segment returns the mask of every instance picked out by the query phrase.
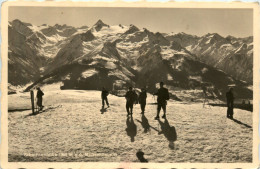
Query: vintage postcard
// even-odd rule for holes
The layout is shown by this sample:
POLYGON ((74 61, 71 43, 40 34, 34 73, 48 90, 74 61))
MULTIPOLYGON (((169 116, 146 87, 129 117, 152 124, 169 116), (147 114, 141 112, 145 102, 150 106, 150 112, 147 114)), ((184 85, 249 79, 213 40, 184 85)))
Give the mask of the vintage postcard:
POLYGON ((173 2, 159 3, 138 2, 134 3, 117 2, 6 2, 2 6, 2 21, 1 25, 2 41, 1 55, 2 63, 1 96, 1 165, 2 169, 17 168, 257 168, 259 164, 258 154, 259 86, 259 3, 177 3, 173 2))

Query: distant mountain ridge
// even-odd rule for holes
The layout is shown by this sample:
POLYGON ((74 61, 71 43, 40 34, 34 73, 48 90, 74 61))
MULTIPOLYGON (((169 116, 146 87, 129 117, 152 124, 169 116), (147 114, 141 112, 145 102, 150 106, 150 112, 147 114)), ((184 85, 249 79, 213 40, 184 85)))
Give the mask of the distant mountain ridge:
POLYGON ((205 63, 222 70, 236 78, 242 80, 246 81, 252 84, 253 78, 253 38, 252 36, 244 38, 237 38, 230 36, 228 36, 225 38, 216 33, 211 34, 207 34, 201 37, 189 35, 184 33, 177 34, 171 35, 166 35, 166 38, 171 41, 174 41, 179 43, 189 51, 199 57, 197 58, 205 63))
POLYGON ((101 19, 91 27, 85 26, 78 28, 65 25, 58 25, 50 26, 46 25, 36 26, 16 20, 9 22, 9 59, 8 63, 9 69, 9 83, 13 85, 25 84, 29 82, 35 82, 31 87, 45 83, 63 82, 63 88, 77 88, 92 89, 99 88, 103 85, 115 90, 125 89, 127 86, 131 85, 139 87, 146 86, 151 90, 155 90, 155 84, 159 81, 165 81, 167 85, 187 89, 201 86, 207 84, 214 88, 216 95, 220 95, 224 93, 229 84, 236 84, 242 92, 248 96, 253 93, 247 89, 248 84, 252 83, 252 63, 253 51, 252 37, 244 38, 237 38, 229 36, 225 38, 217 34, 208 34, 201 37, 190 35, 183 33, 176 34, 154 33, 144 28, 142 30, 133 25, 126 26, 121 24, 112 26, 105 24, 101 19), (19 74, 16 72, 27 72, 24 74, 19 74), (245 79, 248 83, 240 81, 245 79), (220 78, 215 79, 211 77, 220 78))

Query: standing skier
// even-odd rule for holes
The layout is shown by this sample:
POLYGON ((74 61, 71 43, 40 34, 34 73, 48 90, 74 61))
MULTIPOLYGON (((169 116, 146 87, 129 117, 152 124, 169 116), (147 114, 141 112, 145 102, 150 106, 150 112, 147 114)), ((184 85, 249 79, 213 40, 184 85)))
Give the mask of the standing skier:
POLYGON ((146 102, 147 94, 145 88, 143 88, 142 87, 141 92, 139 96, 138 100, 140 104, 141 110, 141 114, 144 114, 145 110, 146 102))
POLYGON ((109 103, 107 97, 109 94, 109 93, 103 86, 101 95, 102 101, 102 106, 104 109, 105 101, 106 103, 109 108, 109 103))
POLYGON ((153 94, 158 96, 157 99, 157 105, 158 103, 157 112, 157 117, 156 115, 155 120, 158 120, 159 118, 159 114, 162 107, 164 113, 162 117, 162 118, 166 118, 166 110, 167 100, 169 100, 169 94, 168 89, 167 89, 163 87, 164 83, 162 82, 160 82, 160 89, 157 89, 159 90, 155 93, 153 94))
POLYGON ((41 110, 42 110, 44 106, 42 104, 42 98, 44 94, 40 88, 41 87, 37 87, 37 96, 36 94, 37 100, 37 105, 40 109, 41 110))
POLYGON ((126 104, 127 116, 131 115, 132 117, 133 111, 133 105, 136 101, 137 97, 137 93, 136 95, 135 91, 132 90, 132 87, 129 87, 129 92, 128 90, 125 96, 126 100, 126 104))
POLYGON ((209 106, 209 102, 207 92, 207 88, 204 84, 202 87, 204 97, 203 106, 204 109, 206 102, 207 102, 209 106))
POLYGON ((228 92, 226 93, 227 105, 227 118, 233 119, 233 113, 234 115, 233 109, 234 103, 233 88, 230 88, 228 92))

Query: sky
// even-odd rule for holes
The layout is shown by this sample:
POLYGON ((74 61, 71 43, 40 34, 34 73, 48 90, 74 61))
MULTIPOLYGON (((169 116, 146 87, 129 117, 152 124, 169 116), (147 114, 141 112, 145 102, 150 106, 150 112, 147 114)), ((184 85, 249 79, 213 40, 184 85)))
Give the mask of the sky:
POLYGON ((223 36, 231 35, 238 37, 245 37, 253 35, 253 9, 198 9, 177 8, 122 8, 82 7, 10 7, 9 12, 9 21, 16 19, 36 25, 49 24, 47 25, 64 24, 77 27, 85 25, 92 26, 100 19, 105 23, 109 25, 116 25, 120 24, 124 25, 128 25, 132 24, 138 27, 139 29, 146 28, 151 31, 155 32, 168 33, 172 32, 176 33, 183 32, 190 34, 201 36, 210 33, 218 33, 223 36))

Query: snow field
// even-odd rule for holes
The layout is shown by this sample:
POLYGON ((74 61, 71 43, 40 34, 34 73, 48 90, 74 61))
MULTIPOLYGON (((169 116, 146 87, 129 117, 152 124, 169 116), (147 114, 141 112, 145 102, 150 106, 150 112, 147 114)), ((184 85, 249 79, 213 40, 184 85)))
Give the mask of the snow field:
MULTIPOLYGON (((139 105, 134 105, 134 110, 133 119, 126 117, 125 102, 124 98, 111 95, 108 96, 111 107, 104 110, 101 109, 101 92, 97 91, 66 90, 60 91, 57 84, 56 88, 43 88, 45 93, 44 98, 45 109, 42 113, 32 116, 30 110, 9 112, 8 116, 9 122, 9 161, 75 161, 128 162, 140 162, 136 156, 136 152, 140 150, 144 152, 144 157, 150 162, 252 162, 252 113, 247 111, 236 109, 234 115, 235 121, 226 118, 226 108, 218 107, 209 107, 203 108, 202 103, 190 104, 172 101, 169 101, 167 107, 167 122, 160 117, 160 121, 153 120, 156 113, 155 97, 148 95, 145 117, 140 114, 141 110, 139 105), (71 153, 75 156, 62 156, 61 153, 71 153), (41 156, 28 156, 28 154, 46 154, 41 156), (58 153, 58 156, 45 156, 51 153, 58 153)), ((8 95, 9 109, 25 107, 30 108, 29 93, 20 93, 22 94, 8 95)))

